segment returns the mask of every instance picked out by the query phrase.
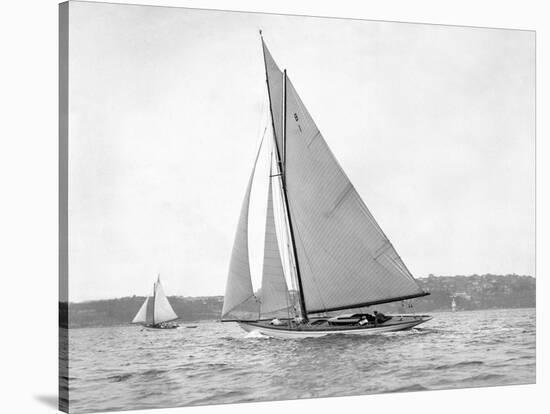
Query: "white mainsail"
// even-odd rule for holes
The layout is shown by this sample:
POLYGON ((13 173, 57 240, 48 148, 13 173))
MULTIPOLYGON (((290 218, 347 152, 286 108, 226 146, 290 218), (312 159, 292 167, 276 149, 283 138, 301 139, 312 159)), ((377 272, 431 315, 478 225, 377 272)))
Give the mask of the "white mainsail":
POLYGON ((379 226, 331 152, 317 127, 299 97, 292 83, 287 78, 286 91, 286 144, 285 174, 287 193, 294 230, 301 277, 307 309, 311 313, 362 306, 420 296, 424 294, 388 239, 379 226))
POLYGON ((163 289, 159 278, 156 283, 155 293, 155 297, 153 310, 154 314, 154 322, 155 324, 174 320, 178 318, 177 314, 175 313, 168 300, 165 294, 163 289))

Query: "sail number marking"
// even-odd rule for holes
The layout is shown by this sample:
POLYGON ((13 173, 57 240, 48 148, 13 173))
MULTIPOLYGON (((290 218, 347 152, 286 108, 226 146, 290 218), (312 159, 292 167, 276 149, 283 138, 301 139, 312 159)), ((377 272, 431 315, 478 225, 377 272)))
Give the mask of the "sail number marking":
MULTIPOLYGON (((299 121, 299 117, 298 117, 297 113, 294 113, 294 118, 297 123, 299 121)), ((298 127, 300 131, 301 133, 302 131, 300 124, 298 124, 298 127)))

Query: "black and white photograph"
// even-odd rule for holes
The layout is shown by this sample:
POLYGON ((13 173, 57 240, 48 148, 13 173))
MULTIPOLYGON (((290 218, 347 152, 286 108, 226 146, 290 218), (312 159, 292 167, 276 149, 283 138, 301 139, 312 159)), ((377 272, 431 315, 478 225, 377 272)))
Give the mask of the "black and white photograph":
POLYGON ((537 383, 536 250, 536 32, 532 28, 448 25, 429 21, 396 21, 69 0, 59 4, 59 410, 71 413, 82 413, 231 404, 524 385, 537 383))

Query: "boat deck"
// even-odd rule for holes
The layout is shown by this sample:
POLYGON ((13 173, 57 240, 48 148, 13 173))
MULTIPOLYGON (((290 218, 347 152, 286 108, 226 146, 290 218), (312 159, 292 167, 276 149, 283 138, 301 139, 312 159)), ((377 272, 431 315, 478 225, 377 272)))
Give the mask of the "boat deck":
POLYGON ((298 324, 290 320, 285 320, 279 325, 275 325, 270 321, 246 321, 245 323, 251 327, 266 328, 287 331, 289 330, 300 331, 326 332, 328 329, 332 332, 356 330, 363 330, 376 328, 389 327, 394 328, 391 330, 398 330, 401 324, 404 330, 408 328, 415 322, 422 323, 432 318, 428 315, 391 315, 392 318, 382 323, 369 323, 362 325, 350 323, 346 324, 344 323, 340 324, 330 323, 328 318, 311 318, 310 323, 304 324, 298 324))

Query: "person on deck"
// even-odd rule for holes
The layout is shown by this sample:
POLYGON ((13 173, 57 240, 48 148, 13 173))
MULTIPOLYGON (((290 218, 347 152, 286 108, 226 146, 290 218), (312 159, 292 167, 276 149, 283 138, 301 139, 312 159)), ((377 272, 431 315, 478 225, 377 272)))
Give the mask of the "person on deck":
POLYGON ((358 323, 362 326, 367 324, 370 323, 374 323, 375 321, 375 317, 367 313, 367 314, 362 314, 358 323))
POLYGON ((385 322, 391 318, 378 311, 374 311, 375 321, 375 325, 384 323, 385 322))

